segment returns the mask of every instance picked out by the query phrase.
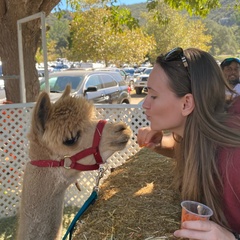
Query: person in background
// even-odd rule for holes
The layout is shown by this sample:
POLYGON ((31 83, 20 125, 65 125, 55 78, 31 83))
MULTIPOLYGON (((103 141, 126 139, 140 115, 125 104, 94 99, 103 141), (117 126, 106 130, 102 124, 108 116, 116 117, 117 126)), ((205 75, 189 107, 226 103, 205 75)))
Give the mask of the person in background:
POLYGON ((232 93, 228 91, 227 92, 227 99, 231 99, 237 95, 240 95, 240 60, 237 58, 226 58, 225 61, 224 59, 220 65, 221 68, 225 77, 232 88, 235 92, 236 93, 232 93))
POLYGON ((143 103, 147 120, 150 122, 150 127, 139 128, 137 140, 140 147, 144 146, 163 155, 174 158, 176 162, 174 180, 183 200, 191 200, 201 202, 210 207, 214 213, 210 221, 186 221, 182 224, 182 228, 174 232, 174 236, 185 238, 201 240, 231 240, 240 239, 240 138, 240 96, 226 104, 225 90, 232 91, 216 61, 211 55, 204 51, 194 48, 185 49, 176 48, 165 55, 158 56, 156 62, 147 82, 148 93, 143 103), (163 134, 164 129, 169 131, 170 135, 163 134))

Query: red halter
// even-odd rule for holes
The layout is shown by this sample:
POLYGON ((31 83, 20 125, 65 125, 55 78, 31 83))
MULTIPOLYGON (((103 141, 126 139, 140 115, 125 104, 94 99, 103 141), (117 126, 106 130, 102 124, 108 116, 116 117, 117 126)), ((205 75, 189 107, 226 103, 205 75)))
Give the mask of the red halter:
POLYGON ((99 149, 99 145, 101 138, 103 129, 107 121, 105 120, 99 120, 94 135, 92 147, 91 147, 80 152, 70 157, 65 157, 59 161, 55 160, 32 160, 30 163, 33 165, 40 167, 63 167, 67 169, 73 169, 81 171, 95 170, 99 168, 99 164, 103 163, 102 157, 101 157, 99 149), (79 160, 91 154, 93 154, 96 161, 96 163, 92 165, 84 165, 77 162, 79 160))

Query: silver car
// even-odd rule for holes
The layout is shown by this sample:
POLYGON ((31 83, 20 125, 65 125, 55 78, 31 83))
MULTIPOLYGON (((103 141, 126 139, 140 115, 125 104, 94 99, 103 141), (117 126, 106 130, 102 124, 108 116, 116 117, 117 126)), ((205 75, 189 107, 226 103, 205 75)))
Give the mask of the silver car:
MULTIPOLYGON (((70 84, 72 88, 72 95, 82 96, 89 100, 93 101, 95 103, 104 104, 108 103, 109 104, 129 104, 131 99, 128 86, 119 73, 115 72, 106 71, 78 70, 64 70, 66 71, 50 73, 49 75, 50 95, 52 101, 57 100, 61 95, 65 88, 67 84, 70 84)), ((40 90, 44 90, 45 86, 45 79, 43 79, 40 84, 40 90)))

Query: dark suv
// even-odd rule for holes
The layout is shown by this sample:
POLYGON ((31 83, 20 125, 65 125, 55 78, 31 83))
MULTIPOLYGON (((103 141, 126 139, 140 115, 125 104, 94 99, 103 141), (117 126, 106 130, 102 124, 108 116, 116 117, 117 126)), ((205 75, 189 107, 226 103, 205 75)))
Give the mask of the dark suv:
MULTIPOLYGON (((54 101, 58 99, 65 88, 67 84, 70 84, 72 88, 72 95, 81 96, 85 97, 86 99, 91 100, 95 103, 104 104, 108 103, 109 104, 129 104, 131 99, 128 86, 119 73, 115 72, 106 71, 97 71, 75 70, 67 70, 60 72, 56 72, 49 74, 50 96, 51 100, 54 101)), ((40 84, 40 90, 45 90, 45 81, 43 78, 40 84)))

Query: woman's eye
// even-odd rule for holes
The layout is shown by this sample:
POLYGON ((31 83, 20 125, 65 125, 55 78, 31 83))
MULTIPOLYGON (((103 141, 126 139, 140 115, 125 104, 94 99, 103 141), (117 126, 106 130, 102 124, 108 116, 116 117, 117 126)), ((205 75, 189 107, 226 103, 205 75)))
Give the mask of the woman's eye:
POLYGON ((151 96, 152 99, 156 99, 158 97, 156 96, 151 96))

